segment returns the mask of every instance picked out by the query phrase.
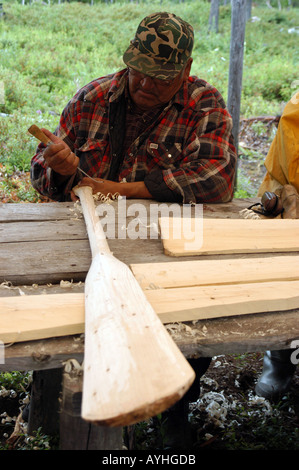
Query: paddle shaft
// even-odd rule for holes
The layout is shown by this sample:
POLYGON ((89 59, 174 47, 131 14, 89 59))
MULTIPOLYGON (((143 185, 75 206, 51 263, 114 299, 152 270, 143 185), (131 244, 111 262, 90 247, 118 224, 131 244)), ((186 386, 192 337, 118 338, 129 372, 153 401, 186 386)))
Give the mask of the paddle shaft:
POLYGON ((89 186, 77 186, 73 188, 75 194, 80 200, 87 229, 87 230, 92 256, 94 259, 96 255, 100 253, 110 253, 110 249, 99 218, 97 214, 92 194, 92 188, 89 186))

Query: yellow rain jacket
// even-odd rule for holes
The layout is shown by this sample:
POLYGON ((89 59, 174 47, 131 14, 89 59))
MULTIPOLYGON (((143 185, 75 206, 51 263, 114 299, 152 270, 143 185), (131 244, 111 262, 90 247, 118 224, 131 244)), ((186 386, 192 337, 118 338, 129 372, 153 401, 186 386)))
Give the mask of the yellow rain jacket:
POLYGON ((266 190, 279 193, 283 186, 287 184, 294 186, 299 194, 299 92, 297 92, 285 107, 279 123, 276 135, 272 143, 265 161, 265 165, 267 172, 258 192, 258 196, 262 196, 266 190))

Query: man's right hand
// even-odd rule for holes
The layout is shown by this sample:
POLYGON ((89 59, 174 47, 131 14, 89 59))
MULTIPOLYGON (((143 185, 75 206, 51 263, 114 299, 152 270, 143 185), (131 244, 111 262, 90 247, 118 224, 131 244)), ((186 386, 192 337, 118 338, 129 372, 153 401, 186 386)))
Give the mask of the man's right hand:
POLYGON ((79 159, 71 150, 64 141, 46 129, 43 128, 42 130, 47 137, 52 141, 52 144, 48 145, 44 151, 43 156, 48 166, 57 173, 64 176, 68 176, 73 175, 76 171, 79 163, 79 159))

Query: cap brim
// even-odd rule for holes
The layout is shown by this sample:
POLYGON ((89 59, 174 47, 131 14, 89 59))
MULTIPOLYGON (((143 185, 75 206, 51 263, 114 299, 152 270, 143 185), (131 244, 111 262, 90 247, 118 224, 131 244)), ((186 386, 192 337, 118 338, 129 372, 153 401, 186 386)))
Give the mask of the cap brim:
POLYGON ((131 44, 126 51, 123 56, 123 60, 126 65, 146 75, 157 78, 157 79, 166 80, 174 79, 181 71, 185 64, 176 64, 163 61, 153 58, 147 55, 141 53, 135 46, 131 44))

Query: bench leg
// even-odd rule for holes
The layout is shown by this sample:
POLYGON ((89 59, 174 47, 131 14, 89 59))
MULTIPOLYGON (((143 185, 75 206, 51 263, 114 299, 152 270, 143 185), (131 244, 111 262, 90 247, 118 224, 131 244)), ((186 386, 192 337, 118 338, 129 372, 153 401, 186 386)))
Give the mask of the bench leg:
POLYGON ((41 428, 43 433, 49 435, 56 435, 59 431, 59 411, 60 407, 59 400, 59 396, 61 392, 62 376, 62 368, 43 370, 33 372, 33 380, 31 388, 30 406, 28 420, 28 433, 29 435, 41 428))
POLYGON ((94 425, 85 421, 81 417, 82 382, 83 382, 82 373, 81 375, 69 373, 63 373, 63 379, 62 396, 60 416, 60 450, 121 450, 123 445, 122 428, 111 428, 103 426, 94 425))

